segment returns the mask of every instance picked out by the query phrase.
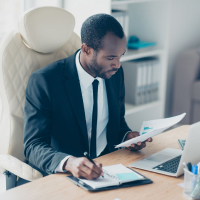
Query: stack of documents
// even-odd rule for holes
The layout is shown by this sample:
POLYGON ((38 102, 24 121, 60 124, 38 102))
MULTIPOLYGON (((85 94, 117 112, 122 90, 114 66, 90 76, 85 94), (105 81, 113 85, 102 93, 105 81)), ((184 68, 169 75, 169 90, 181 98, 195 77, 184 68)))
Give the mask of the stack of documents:
POLYGON ((159 81, 160 73, 160 63, 158 58, 156 57, 145 57, 147 58, 137 59, 132 61, 126 62, 123 63, 123 67, 125 80, 125 84, 126 92, 125 101, 128 103, 138 105, 147 103, 158 100, 159 95, 159 85, 160 79, 159 81))
POLYGON ((123 28, 125 35, 128 36, 128 30, 129 18, 127 13, 125 12, 127 11, 119 10, 112 10, 112 14, 111 15, 120 23, 123 28))
POLYGON ((130 144, 135 144, 138 142, 142 142, 146 140, 151 137, 155 136, 161 133, 165 130, 181 121, 185 116, 187 114, 185 113, 182 114, 174 117, 163 119, 154 120, 148 121, 144 121, 140 130, 139 136, 135 138, 128 140, 116 146, 115 148, 123 147, 127 147, 132 145, 130 144))

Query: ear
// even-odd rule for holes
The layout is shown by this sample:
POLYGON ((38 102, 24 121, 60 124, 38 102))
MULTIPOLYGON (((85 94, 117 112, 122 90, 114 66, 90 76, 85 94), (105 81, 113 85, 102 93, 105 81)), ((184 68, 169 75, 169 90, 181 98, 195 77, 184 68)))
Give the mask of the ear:
POLYGON ((81 52, 87 56, 93 55, 92 54, 92 50, 94 50, 90 47, 86 45, 88 44, 83 43, 81 46, 81 52))

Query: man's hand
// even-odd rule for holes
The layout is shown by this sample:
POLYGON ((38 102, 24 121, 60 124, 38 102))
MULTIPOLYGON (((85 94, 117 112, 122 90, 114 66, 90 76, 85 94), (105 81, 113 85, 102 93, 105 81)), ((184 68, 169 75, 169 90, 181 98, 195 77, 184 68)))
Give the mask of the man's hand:
POLYGON ((96 165, 89 161, 87 158, 83 157, 78 158, 76 157, 71 156, 67 161, 65 164, 64 169, 72 173, 73 175, 74 176, 78 178, 85 178, 89 180, 92 180, 98 178, 98 177, 103 175, 102 164, 100 163, 95 162, 96 164, 96 165))
MULTIPOLYGON (((131 144, 131 146, 125 148, 131 151, 135 151, 140 150, 145 147, 146 147, 146 142, 152 142, 152 138, 148 138, 146 141, 142 142, 137 142, 137 144, 131 144)), ((126 141, 128 140, 139 136, 139 133, 135 131, 133 132, 129 132, 126 136, 125 141, 126 141)))

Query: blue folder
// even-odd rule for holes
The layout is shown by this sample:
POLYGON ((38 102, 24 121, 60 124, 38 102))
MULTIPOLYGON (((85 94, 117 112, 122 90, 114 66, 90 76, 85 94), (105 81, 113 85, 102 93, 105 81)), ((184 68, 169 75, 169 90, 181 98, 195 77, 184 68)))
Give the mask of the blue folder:
POLYGON ((130 37, 127 44, 127 48, 132 49, 137 49, 149 47, 157 45, 156 44, 156 42, 152 42, 140 41, 140 39, 138 37, 134 36, 130 36, 130 37))

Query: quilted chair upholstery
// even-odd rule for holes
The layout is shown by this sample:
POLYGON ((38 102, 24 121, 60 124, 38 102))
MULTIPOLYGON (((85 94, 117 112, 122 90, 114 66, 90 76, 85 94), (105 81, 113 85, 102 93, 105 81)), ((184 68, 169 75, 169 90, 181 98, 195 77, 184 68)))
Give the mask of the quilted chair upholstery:
POLYGON ((2 104, 2 113, 0 113, 0 172, 9 171, 17 176, 27 180, 32 181, 42 177, 42 174, 25 163, 26 160, 24 156, 23 147, 23 133, 24 115, 25 91, 30 75, 35 71, 51 63, 60 59, 65 58, 73 54, 81 45, 80 39, 73 31, 75 24, 75 20, 72 14, 65 10, 55 7, 42 7, 38 8, 32 9, 22 15, 19 20, 19 31, 13 31, 6 36, 0 45, 0 101, 2 104))

